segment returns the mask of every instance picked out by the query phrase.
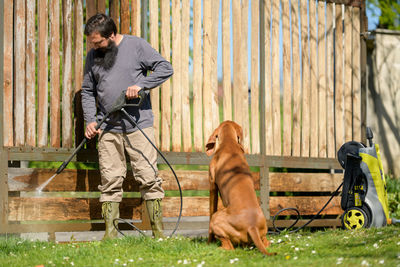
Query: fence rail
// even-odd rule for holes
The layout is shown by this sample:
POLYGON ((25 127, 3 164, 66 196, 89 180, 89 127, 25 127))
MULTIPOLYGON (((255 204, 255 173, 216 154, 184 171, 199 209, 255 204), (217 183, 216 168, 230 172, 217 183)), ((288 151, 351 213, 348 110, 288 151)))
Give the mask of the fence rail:
MULTIPOLYGON (((335 158, 337 149, 346 141, 354 140, 361 141, 365 123, 365 108, 361 86, 365 79, 363 67, 365 44, 360 34, 364 29, 365 1, 242 0, 238 1, 184 0, 158 1, 123 0, 117 1, 93 0, 59 1, 7 0, 2 6, 3 49, 2 54, 2 138, 1 163, 7 171, 1 175, 2 194, 0 206, 2 226, 11 231, 22 231, 28 228, 20 222, 41 220, 89 220, 89 223, 76 223, 68 229, 96 229, 91 221, 99 218, 99 205, 89 197, 32 197, 32 188, 48 175, 48 170, 36 170, 17 179, 12 170, 6 167, 6 162, 15 160, 62 161, 83 138, 84 126, 80 94, 85 55, 91 48, 83 34, 83 27, 88 18, 98 12, 105 12, 114 18, 120 33, 142 36, 174 66, 173 78, 151 91, 157 144, 173 164, 208 165, 209 159, 203 154, 205 141, 221 121, 229 119, 238 122, 244 129, 244 145, 250 164, 260 168, 256 181, 260 194, 260 202, 267 217, 274 214, 284 203, 306 208, 305 213, 312 214, 327 196, 310 199, 306 196, 291 198, 268 196, 275 190, 297 190, 289 187, 276 188, 279 181, 305 183, 304 191, 334 191, 333 186, 321 190, 324 181, 337 185, 338 176, 327 174, 271 174, 269 167, 324 169, 339 168, 335 158), (81 207, 80 213, 74 213, 59 207, 81 207), (6 184, 10 181, 21 182, 18 186, 6 184), (310 177, 318 179, 318 183, 310 184, 310 177), (52 202, 54 210, 46 209, 52 202)), ((68 171, 55 180, 66 182, 63 188, 57 181, 48 189, 55 192, 74 191, 94 192, 97 176, 91 171, 68 171)), ((207 197, 185 197, 184 216, 208 216, 207 197)), ((125 203, 129 217, 139 220, 138 225, 149 227, 140 200, 132 197, 125 203)), ((180 178, 186 189, 208 190, 205 172, 196 178, 186 173, 180 178)), ((74 160, 88 162, 96 162, 95 143, 91 142, 74 160)), ((166 198, 166 216, 176 217, 177 198, 166 198)), ((50 221, 44 226, 35 225, 32 229, 64 229, 50 221)), ((338 219, 331 218, 318 221, 315 225, 338 225, 338 219)), ((337 198, 326 214, 339 215, 337 198)))

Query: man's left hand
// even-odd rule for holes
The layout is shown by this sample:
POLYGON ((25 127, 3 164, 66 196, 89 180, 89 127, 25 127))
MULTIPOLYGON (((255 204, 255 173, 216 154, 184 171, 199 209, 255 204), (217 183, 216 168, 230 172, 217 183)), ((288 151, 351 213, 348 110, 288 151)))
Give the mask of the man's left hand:
POLYGON ((128 87, 126 91, 126 95, 127 99, 131 99, 140 97, 139 96, 138 93, 142 88, 136 85, 134 85, 129 87, 128 87))

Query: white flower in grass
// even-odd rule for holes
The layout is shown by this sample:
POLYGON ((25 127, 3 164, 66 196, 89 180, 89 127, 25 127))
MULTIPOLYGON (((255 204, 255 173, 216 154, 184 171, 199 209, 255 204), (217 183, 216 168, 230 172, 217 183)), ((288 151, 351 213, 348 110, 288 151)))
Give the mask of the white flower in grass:
POLYGON ((140 257, 137 259, 141 261, 144 259, 140 257))
POLYGON ((191 263, 186 259, 184 259, 183 264, 185 265, 191 263))
POLYGON ((289 235, 285 235, 285 238, 289 238, 289 235))
POLYGON ((384 232, 377 232, 378 235, 380 235, 384 232))
POLYGON ((314 250, 312 250, 311 253, 314 254, 317 252, 314 250))
POLYGON ((306 237, 309 239, 311 239, 311 236, 306 237))
POLYGON ((296 255, 293 259, 293 260, 297 260, 298 258, 296 255))
POLYGON ((339 257, 341 258, 338 258, 336 264, 339 265, 343 263, 343 257, 339 257))
POLYGON ((396 245, 400 245, 400 241, 396 243, 398 244, 396 245))
POLYGON ((156 241, 159 242, 163 241, 163 238, 160 238, 156 241))
POLYGON ((129 259, 129 262, 134 262, 134 260, 133 259, 129 259))
POLYGON ((384 264, 385 261, 383 260, 381 260, 377 263, 382 264, 384 264))
POLYGON ((123 266, 127 266, 126 262, 125 264, 124 262, 123 266))
POLYGON ((182 263, 182 260, 178 260, 177 263, 180 264, 182 263))
POLYGON ((239 260, 238 258, 233 258, 235 259, 230 259, 230 263, 232 264, 236 262, 236 261, 240 261, 239 260))
POLYGON ((378 249, 379 247, 377 243, 374 243, 373 246, 374 248, 378 249))
POLYGON ((281 243, 282 241, 282 239, 278 239, 277 243, 281 243))
POLYGON ((74 266, 74 262, 69 263, 73 266, 74 266))
POLYGON ((120 261, 118 260, 120 259, 115 259, 116 262, 120 261))
POLYGON ((370 264, 365 260, 364 259, 361 263, 362 266, 369 266, 370 264))
POLYGON ((299 251, 299 248, 295 247, 295 251, 299 251))
POLYGON ((308 243, 304 246, 309 247, 309 244, 308 243))
POLYGON ((65 257, 64 255, 63 260, 64 260, 68 261, 69 259, 69 257, 65 257))

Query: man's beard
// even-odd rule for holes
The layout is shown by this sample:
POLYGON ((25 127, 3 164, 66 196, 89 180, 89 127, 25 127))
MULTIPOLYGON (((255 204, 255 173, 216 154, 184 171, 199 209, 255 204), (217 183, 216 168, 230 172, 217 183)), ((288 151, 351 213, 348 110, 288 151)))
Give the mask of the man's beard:
POLYGON ((94 56, 94 63, 97 65, 101 66, 105 69, 107 70, 113 67, 114 63, 115 63, 118 52, 118 47, 117 47, 115 42, 111 40, 109 40, 107 47, 95 49, 94 56))

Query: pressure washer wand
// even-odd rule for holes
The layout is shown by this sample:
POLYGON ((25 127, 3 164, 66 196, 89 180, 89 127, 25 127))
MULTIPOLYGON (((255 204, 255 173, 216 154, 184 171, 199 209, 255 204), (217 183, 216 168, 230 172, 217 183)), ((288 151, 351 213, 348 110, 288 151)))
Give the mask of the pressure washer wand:
MULTIPOLYGON (((125 89, 114 103, 110 111, 107 112, 100 122, 96 125, 95 130, 98 130, 107 118, 113 113, 120 110, 125 106, 134 106, 139 107, 141 106, 143 102, 145 97, 145 93, 144 90, 140 90, 139 93, 139 102, 136 104, 127 104, 126 101, 126 91, 125 89)), ((63 162, 61 166, 57 169, 56 173, 58 174, 62 172, 69 163, 74 157, 81 149, 88 140, 86 137, 85 137, 74 151, 67 160, 63 162)))

